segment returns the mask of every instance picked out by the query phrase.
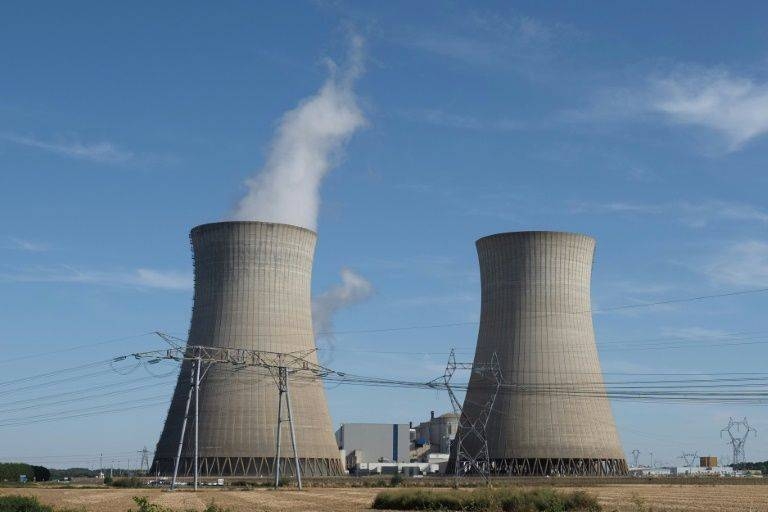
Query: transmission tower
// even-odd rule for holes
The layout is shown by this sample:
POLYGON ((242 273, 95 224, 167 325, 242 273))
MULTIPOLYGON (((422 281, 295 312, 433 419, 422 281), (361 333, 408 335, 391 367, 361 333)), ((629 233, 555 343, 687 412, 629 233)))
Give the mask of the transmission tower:
POLYGON ((149 359, 148 363, 155 363, 164 359, 178 361, 191 361, 190 382, 175 463, 171 489, 176 487, 179 463, 190 414, 190 405, 195 402, 192 417, 194 424, 194 489, 197 490, 199 483, 198 452, 199 394, 200 384, 213 364, 230 365, 235 371, 251 367, 265 368, 274 379, 279 392, 278 427, 275 460, 275 487, 279 487, 280 477, 280 458, 281 442, 279 425, 283 422, 289 422, 298 488, 302 489, 299 454, 295 434, 288 381, 291 375, 301 374, 316 378, 321 378, 331 374, 344 375, 312 362, 307 357, 317 349, 287 353, 253 350, 191 345, 184 347, 173 344, 171 348, 137 353, 115 359, 116 361, 130 357, 138 359, 149 359), (283 418, 282 406, 285 400, 287 418, 283 418))
POLYGON ((732 449, 732 465, 744 462, 746 462, 745 451, 744 449, 746 441, 751 431, 755 437, 758 432, 749 425, 746 417, 739 421, 736 421, 731 417, 727 426, 721 430, 720 434, 722 439, 724 432, 727 433, 730 439, 729 443, 732 449))
POLYGON ((633 461, 633 467, 637 468, 639 463, 639 455, 642 453, 637 449, 633 449, 631 453, 632 453, 633 461))
POLYGON ((698 456, 697 452, 691 453, 689 453, 683 452, 681 456, 678 457, 678 459, 682 459, 684 462, 686 467, 691 468, 693 467, 698 456))
POLYGON ((454 348, 449 355, 448 362, 442 380, 442 384, 448 392, 454 412, 459 418, 459 424, 456 436, 451 449, 454 453, 454 482, 457 487, 459 478, 467 474, 476 472, 484 479, 486 483, 490 483, 490 476, 491 468, 486 431, 487 424, 502 381, 501 368, 495 351, 487 364, 480 364, 461 362, 456 361, 454 348), (455 393, 451 381, 457 370, 468 370, 474 375, 487 381, 487 385, 490 391, 487 399, 474 418, 468 418, 463 412, 463 407, 455 393))
POLYGON ((139 471, 143 472, 144 474, 148 474, 150 468, 149 457, 149 451, 145 445, 142 450, 137 451, 141 456, 139 468, 139 471))

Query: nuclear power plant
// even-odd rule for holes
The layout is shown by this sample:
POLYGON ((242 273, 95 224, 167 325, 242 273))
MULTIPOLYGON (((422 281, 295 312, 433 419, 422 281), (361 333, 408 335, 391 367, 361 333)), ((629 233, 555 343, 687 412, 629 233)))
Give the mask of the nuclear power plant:
MULTIPOLYGON (((456 438, 463 439, 462 428, 481 416, 488 416, 484 440, 469 435, 465 443, 482 443, 487 473, 503 475, 624 475, 628 471, 605 390, 592 326, 590 284, 595 240, 585 235, 555 232, 518 232, 490 235, 476 241, 481 275, 481 316, 473 369, 494 363, 497 387, 490 386, 478 370, 471 373, 456 438), (496 398, 489 411, 481 408, 489 403, 490 392, 496 398)), ((194 302, 187 346, 301 354, 309 364, 317 364, 310 298, 312 268, 316 234, 307 229, 290 225, 252 221, 205 224, 194 228, 190 234, 194 259, 194 302)), ((207 367, 199 385, 194 437, 184 430, 188 416, 194 363, 185 356, 150 473, 172 475, 177 463, 179 476, 191 476, 197 460, 201 476, 270 476, 274 474, 280 398, 274 375, 264 368, 214 364, 207 367)), ((293 408, 292 419, 299 455, 281 454, 279 463, 284 475, 296 475, 296 459, 304 477, 344 475, 344 463, 334 435, 321 378, 295 379, 292 385, 293 408)), ((448 467, 456 467, 457 449, 453 446, 448 467)), ((281 437, 288 439, 288 424, 280 421, 281 437)), ((392 463, 409 462, 402 449, 392 463)), ((464 447, 477 452, 481 445, 464 447)))
MULTIPOLYGON (((306 359, 317 363, 311 313, 310 290, 316 234, 308 229, 282 224, 259 222, 219 222, 195 227, 190 234, 194 260, 194 301, 187 345, 307 354, 306 359)), ((198 463, 201 476, 268 476, 274 473, 278 409, 278 389, 272 376, 259 368, 236 369, 229 365, 211 365, 199 387, 198 463)), ((335 440, 322 382, 318 379, 304 379, 291 382, 291 396, 296 443, 300 448, 300 471, 305 476, 330 476, 343 474, 342 462, 335 440)), ((184 420, 192 361, 184 360, 162 433, 157 444, 151 474, 171 475, 173 470, 184 420)), ((178 474, 189 476, 194 470, 194 436, 185 435, 181 448, 178 474)), ((295 475, 297 468, 287 452, 279 461, 283 474, 295 475)), ((281 422, 282 439, 289 439, 288 424, 281 422)))
MULTIPOLYGON (((491 473, 511 475, 624 475, 628 470, 605 389, 595 341, 591 312, 590 285, 595 239, 581 234, 533 231, 495 234, 476 241, 481 275, 481 316, 474 365, 486 365, 496 353, 503 380, 489 416, 486 432, 491 473)), ((472 373, 462 411, 470 422, 479 415, 492 390, 483 377, 472 373)), ((474 436, 467 441, 478 443, 474 436)))

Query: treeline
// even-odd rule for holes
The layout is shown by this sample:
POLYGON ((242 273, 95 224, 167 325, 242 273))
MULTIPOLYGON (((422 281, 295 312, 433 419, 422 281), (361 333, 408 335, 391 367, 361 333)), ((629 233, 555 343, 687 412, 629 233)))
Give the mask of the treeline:
POLYGON ((26 475, 28 481, 47 481, 51 479, 51 471, 42 466, 36 466, 23 463, 0 463, 0 481, 9 481, 18 482, 21 475, 26 475))
POLYGON ((768 461, 764 461, 762 462, 748 462, 733 464, 732 467, 736 470, 760 470, 764 475, 768 473, 768 461))
POLYGON ((75 478, 88 477, 92 478, 98 476, 98 471, 91 470, 86 468, 68 468, 66 469, 50 469, 51 478, 55 480, 59 480, 65 478, 75 478))

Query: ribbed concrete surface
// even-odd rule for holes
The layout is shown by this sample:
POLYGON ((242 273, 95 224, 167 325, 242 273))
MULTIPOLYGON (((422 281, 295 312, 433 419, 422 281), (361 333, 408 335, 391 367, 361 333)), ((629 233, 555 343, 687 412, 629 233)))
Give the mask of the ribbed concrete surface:
MULTIPOLYGON (((625 464, 609 401, 605 396, 601 369, 595 342, 591 313, 590 285, 595 239, 584 235, 558 232, 516 232, 488 236, 477 241, 482 287, 481 319, 474 363, 488 363, 494 350, 498 355, 503 371, 505 388, 498 396, 488 427, 489 457, 505 467, 501 460, 540 459, 565 459, 616 460, 620 466, 625 464)), ((477 414, 478 404, 486 402, 489 390, 477 376, 472 376, 463 411, 471 418, 477 414)))
MULTIPOLYGON (((222 222, 195 227, 191 233, 195 267, 194 305, 189 336, 189 344, 286 352, 309 350, 315 347, 312 325, 310 297, 311 274, 316 234, 306 229, 287 225, 256 222, 222 222)), ((231 367, 216 365, 209 370, 201 385, 199 447, 204 474, 269 474, 274 458, 278 393, 274 380, 262 370, 232 371, 231 367)), ((337 474, 341 467, 322 383, 294 378, 290 381, 291 397, 300 456, 306 462, 305 475, 337 474)), ((185 363, 182 368, 163 431, 157 446, 154 466, 166 473, 176 454, 189 382, 190 364, 185 363)), ((182 454, 182 473, 187 473, 193 458, 192 430, 190 422, 182 454)), ((291 455, 289 427, 287 423, 282 426, 283 457, 291 455)), ((292 472, 291 463, 285 461, 288 474, 292 472)))

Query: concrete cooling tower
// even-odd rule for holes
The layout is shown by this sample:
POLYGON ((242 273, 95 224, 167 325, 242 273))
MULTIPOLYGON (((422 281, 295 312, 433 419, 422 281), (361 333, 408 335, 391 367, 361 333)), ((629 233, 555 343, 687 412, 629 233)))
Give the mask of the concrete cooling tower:
MULTIPOLYGON (((310 286, 316 233, 296 226, 259 222, 221 222, 194 227, 190 234, 194 259, 194 301, 188 345, 251 349, 278 352, 309 351, 315 348, 311 317, 310 286)), ((249 368, 236 371, 229 365, 216 364, 210 367, 201 383, 199 393, 199 467, 202 476, 269 476, 274 470, 278 399, 276 383, 264 368, 249 368)), ((335 440, 322 383, 318 380, 296 378, 291 381, 291 399, 302 476, 342 475, 342 464, 335 440)), ((185 360, 182 367, 150 473, 172 474, 184 416, 192 363, 185 360)), ((193 430, 188 427, 182 448, 178 475, 192 475, 194 458, 193 430)), ((280 459, 281 471, 288 476, 295 475, 294 461, 286 451, 280 459)), ((290 439, 288 421, 281 425, 283 439, 290 439)), ((317 362, 314 353, 308 359, 317 362)))
MULTIPOLYGON (((604 386, 594 335, 591 312, 590 285, 595 240, 585 235, 555 232, 511 232, 480 238, 476 243, 481 271, 481 315, 474 364, 489 364, 493 353, 497 354, 503 377, 503 383, 490 414, 486 430, 492 473, 514 475, 626 475, 627 467, 604 386)), ((468 419, 476 418, 492 390, 484 376, 472 374, 462 411, 468 419)))

